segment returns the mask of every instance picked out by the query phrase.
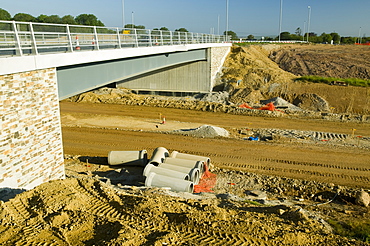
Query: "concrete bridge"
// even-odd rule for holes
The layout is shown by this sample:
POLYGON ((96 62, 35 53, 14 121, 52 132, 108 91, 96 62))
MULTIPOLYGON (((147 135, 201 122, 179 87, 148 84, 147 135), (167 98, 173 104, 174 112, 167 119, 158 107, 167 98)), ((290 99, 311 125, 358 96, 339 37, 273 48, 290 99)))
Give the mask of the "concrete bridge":
POLYGON ((114 83, 118 86, 141 91, 198 92, 210 92, 214 85, 216 77, 231 46, 223 36, 204 34, 173 32, 169 31, 64 25, 0 21, 0 123, 1 127, 0 150, 0 187, 21 188, 29 189, 49 180, 64 178, 64 169, 59 107, 59 100, 96 88, 114 83))

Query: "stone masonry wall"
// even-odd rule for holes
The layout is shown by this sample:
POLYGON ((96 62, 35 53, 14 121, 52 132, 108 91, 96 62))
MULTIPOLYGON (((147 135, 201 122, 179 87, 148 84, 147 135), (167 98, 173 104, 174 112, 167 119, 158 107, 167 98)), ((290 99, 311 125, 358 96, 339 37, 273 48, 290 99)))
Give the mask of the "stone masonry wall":
POLYGON ((0 187, 31 189, 40 184, 55 179, 61 179, 65 178, 59 106, 56 71, 55 67, 50 69, 46 69, 0 76, 0 125, 1 129, 0 148, 0 187))
POLYGON ((211 89, 216 85, 217 81, 216 82, 219 73, 222 72, 222 67, 231 49, 231 47, 214 47, 210 48, 211 68, 210 72, 211 74, 211 89))

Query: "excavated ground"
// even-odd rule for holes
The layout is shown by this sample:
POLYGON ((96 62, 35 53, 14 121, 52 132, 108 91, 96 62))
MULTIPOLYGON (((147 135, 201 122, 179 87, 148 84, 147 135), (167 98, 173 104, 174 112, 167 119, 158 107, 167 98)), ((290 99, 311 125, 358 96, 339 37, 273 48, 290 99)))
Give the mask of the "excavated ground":
POLYGON ((325 77, 346 78, 353 78, 370 79, 370 51, 369 47, 358 45, 346 45, 342 46, 334 45, 288 45, 286 46, 281 46, 281 49, 274 51, 270 54, 270 58, 278 64, 282 69, 298 76, 309 75, 313 75, 325 77))
MULTIPOLYGON (((194 103, 187 99, 180 102, 166 101, 144 96, 111 93, 100 95, 91 92, 60 103, 67 179, 48 182, 0 204, 0 245, 369 245, 358 238, 350 239, 336 235, 326 221, 333 221, 343 225, 353 223, 369 223, 370 209, 355 204, 356 193, 361 189, 370 190, 370 126, 366 118, 347 115, 343 118, 314 113, 300 114, 258 111, 241 111, 234 106, 203 102, 194 103), (189 194, 183 193, 173 193, 165 189, 144 188, 143 167, 111 166, 107 165, 107 153, 112 150, 138 150, 145 149, 150 153, 159 146, 185 153, 201 155, 210 157, 213 165, 212 172, 218 175, 214 193, 189 194), (226 128, 230 133, 230 137, 203 138, 174 134, 173 130, 196 128, 205 124, 226 128), (261 141, 248 141, 248 136, 258 136, 261 141), (166 116, 166 123, 161 125, 160 114, 166 116)), ((254 47, 250 49, 234 50, 225 64, 224 76, 225 88, 234 93, 234 103, 259 100, 274 95, 283 95, 295 76, 281 70, 267 59, 269 48, 254 47), (247 81, 255 81, 253 87, 246 86, 247 81)))

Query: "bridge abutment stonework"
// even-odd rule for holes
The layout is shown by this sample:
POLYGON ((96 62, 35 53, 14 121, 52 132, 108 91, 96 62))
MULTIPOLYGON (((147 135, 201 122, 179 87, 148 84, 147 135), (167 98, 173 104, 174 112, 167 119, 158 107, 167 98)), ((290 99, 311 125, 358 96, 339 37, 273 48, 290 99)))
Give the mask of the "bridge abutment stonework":
POLYGON ((222 67, 231 49, 230 45, 229 47, 214 47, 210 48, 210 59, 211 65, 210 69, 211 83, 212 88, 217 84, 217 80, 216 82, 217 77, 219 77, 219 73, 222 73, 222 67))
POLYGON ((0 149, 0 187, 31 189, 40 184, 52 180, 65 178, 59 104, 57 79, 55 67, 54 68, 44 69, 5 75, 0 75, 0 124, 1 128, 0 149))

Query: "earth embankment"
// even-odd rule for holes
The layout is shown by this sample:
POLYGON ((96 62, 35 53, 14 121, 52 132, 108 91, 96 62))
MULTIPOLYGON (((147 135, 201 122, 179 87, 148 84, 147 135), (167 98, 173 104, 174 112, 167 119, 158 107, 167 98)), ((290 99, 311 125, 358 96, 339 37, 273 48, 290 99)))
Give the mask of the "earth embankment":
POLYGON ((370 51, 369 47, 352 45, 312 45, 290 45, 288 46, 281 46, 278 50, 272 51, 269 57, 278 64, 280 68, 297 76, 314 75, 325 77, 346 78, 351 78, 370 79, 370 51))
POLYGON ((370 87, 356 87, 352 86, 346 87, 332 85, 307 83, 295 81, 301 75, 313 75, 327 77, 370 79, 370 51, 368 47, 350 45, 346 46, 316 45, 266 45, 264 46, 233 47, 228 59, 226 59, 220 87, 225 88, 231 94, 230 101, 239 104, 246 102, 252 105, 261 100, 265 100, 274 97, 280 97, 306 110, 321 111, 350 114, 370 114, 370 87), (322 109, 313 98, 318 98, 327 102, 327 107, 322 109), (302 98, 307 99, 301 104, 302 98))

